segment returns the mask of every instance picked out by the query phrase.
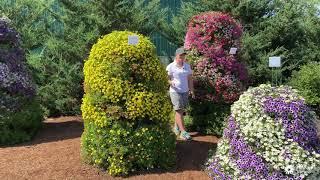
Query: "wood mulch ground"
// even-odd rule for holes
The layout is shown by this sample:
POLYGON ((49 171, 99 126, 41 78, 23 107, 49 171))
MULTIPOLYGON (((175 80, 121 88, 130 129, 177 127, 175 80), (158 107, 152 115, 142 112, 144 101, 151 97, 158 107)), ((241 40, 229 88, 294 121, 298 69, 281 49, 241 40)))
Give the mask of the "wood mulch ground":
MULTIPOLYGON (((38 180, 47 179, 117 179, 125 179, 123 178, 114 178, 110 176, 104 171, 83 163, 80 156, 80 139, 83 129, 83 125, 81 117, 63 117, 52 119, 47 119, 44 123, 43 127, 31 142, 21 144, 14 146, 0 148, 0 180, 11 179, 34 179, 38 180)), ((215 147, 218 140, 215 136, 202 136, 194 134, 194 140, 188 142, 177 140, 177 165, 173 170, 164 172, 152 172, 133 175, 126 179, 143 180, 205 180, 209 179, 205 172, 201 170, 204 163, 207 157, 208 150, 215 147)))

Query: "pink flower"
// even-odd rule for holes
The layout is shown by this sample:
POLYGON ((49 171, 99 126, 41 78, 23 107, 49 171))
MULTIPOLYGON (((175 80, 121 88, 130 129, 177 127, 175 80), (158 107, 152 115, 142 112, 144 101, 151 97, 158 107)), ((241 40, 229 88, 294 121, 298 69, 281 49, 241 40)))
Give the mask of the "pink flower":
POLYGON ((195 84, 195 88, 198 92, 196 93, 199 100, 208 101, 228 103, 232 103, 238 99, 240 95, 245 89, 248 79, 248 74, 244 65, 236 60, 235 57, 228 54, 230 47, 240 47, 240 38, 242 34, 241 26, 227 14, 216 12, 209 12, 207 13, 203 13, 193 17, 189 23, 184 46, 193 57, 198 57, 196 61, 192 63, 194 72, 195 84))
POLYGON ((197 90, 203 91, 199 95, 198 93, 200 99, 212 101, 217 102, 221 102, 232 103, 238 99, 242 91, 244 91, 247 83, 247 72, 244 66, 235 60, 233 56, 228 56, 215 59, 204 58, 198 61, 194 66, 194 77, 198 83, 195 86, 197 90))
POLYGON ((221 57, 228 53, 230 47, 238 47, 240 43, 239 43, 242 33, 242 29, 240 25, 233 19, 227 14, 222 13, 218 12, 207 12, 209 13, 204 13, 194 16, 190 21, 188 26, 188 30, 185 39, 185 43, 184 45, 187 50, 196 49, 200 53, 205 56, 210 58, 221 57))

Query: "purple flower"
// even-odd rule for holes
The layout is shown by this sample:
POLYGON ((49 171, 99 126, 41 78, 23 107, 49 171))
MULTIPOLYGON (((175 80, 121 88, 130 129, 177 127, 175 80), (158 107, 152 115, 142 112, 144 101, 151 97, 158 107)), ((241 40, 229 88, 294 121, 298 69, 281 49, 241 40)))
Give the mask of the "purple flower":
POLYGON ((7 110, 16 108, 18 110, 19 105, 19 101, 15 100, 15 96, 19 96, 28 99, 33 98, 36 94, 35 90, 36 90, 34 83, 33 83, 25 64, 25 55, 23 51, 20 47, 20 37, 17 32, 10 28, 6 22, 0 19, 0 44, 3 46, 0 50, 0 93, 4 99, 0 101, 0 107, 5 107, 7 110))
MULTIPOLYGON (((269 166, 262 156, 257 155, 254 151, 244 140, 238 132, 239 127, 234 119, 231 115, 228 122, 228 127, 224 130, 228 132, 228 136, 222 137, 229 140, 230 144, 230 148, 229 152, 228 157, 236 166, 238 170, 240 170, 242 176, 249 178, 258 179, 285 179, 294 178, 290 175, 286 175, 284 172, 278 171, 269 166)), ((222 169, 219 163, 219 159, 215 159, 215 161, 208 167, 212 172, 211 174, 214 178, 218 176, 221 177, 222 169)), ((290 154, 286 152, 284 156, 288 158, 291 158, 290 154)))
POLYGON ((308 118, 309 116, 310 109, 300 100, 295 101, 287 102, 282 98, 270 98, 264 101, 264 110, 267 114, 271 116, 276 115, 275 121, 282 122, 282 124, 285 129, 285 134, 286 138, 291 139, 296 142, 302 147, 306 150, 311 151, 315 151, 320 154, 320 141, 317 136, 317 132, 316 127, 312 119, 308 118), (279 111, 279 109, 283 109, 283 111, 279 111))

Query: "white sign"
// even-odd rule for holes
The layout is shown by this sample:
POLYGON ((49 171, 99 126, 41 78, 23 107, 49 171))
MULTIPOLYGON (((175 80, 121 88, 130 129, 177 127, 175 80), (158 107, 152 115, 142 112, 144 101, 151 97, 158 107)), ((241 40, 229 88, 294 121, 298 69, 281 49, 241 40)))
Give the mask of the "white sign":
POLYGON ((129 35, 128 38, 128 45, 137 45, 139 42, 139 36, 135 35, 129 35))
POLYGON ((237 48, 232 48, 234 47, 230 48, 229 54, 236 54, 237 50, 237 48))
POLYGON ((281 67, 281 57, 269 57, 269 67, 281 67))

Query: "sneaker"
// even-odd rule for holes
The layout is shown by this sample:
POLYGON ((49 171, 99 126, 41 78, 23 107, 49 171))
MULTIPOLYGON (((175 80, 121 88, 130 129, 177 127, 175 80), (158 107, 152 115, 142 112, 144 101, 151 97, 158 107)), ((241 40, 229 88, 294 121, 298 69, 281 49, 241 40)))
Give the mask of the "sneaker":
POLYGON ((173 131, 176 135, 177 137, 180 133, 180 131, 178 126, 176 124, 173 129, 173 131))
POLYGON ((181 131, 180 137, 181 139, 186 140, 192 140, 192 138, 188 132, 184 131, 182 133, 181 131))

